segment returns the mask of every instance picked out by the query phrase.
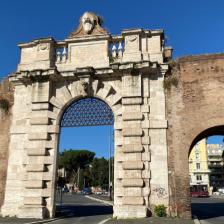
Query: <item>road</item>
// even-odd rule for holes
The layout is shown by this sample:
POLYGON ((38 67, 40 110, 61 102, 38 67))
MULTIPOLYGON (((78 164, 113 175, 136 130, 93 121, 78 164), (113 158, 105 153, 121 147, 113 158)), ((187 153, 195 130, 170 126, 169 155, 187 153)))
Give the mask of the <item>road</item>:
MULTIPOLYGON (((113 210, 112 207, 96 201, 89 199, 82 195, 76 194, 72 195, 66 194, 68 195, 63 195, 62 206, 57 206, 57 211, 56 216, 65 216, 65 218, 51 222, 51 224, 74 224, 72 223, 79 224, 97 224, 104 220, 109 218, 112 217, 113 210)), ((57 204, 61 201, 57 198, 58 203, 57 204)))
POLYGON ((197 216, 201 223, 202 224, 224 224, 224 197, 220 197, 214 198, 216 197, 211 197, 209 198, 192 198, 192 213, 197 216))

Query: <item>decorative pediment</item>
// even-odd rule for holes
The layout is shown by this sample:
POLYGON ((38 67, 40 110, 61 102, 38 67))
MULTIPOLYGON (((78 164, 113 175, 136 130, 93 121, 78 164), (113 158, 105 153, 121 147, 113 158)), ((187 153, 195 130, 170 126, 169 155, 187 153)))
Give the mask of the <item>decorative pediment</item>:
POLYGON ((78 28, 70 34, 69 38, 80 37, 92 36, 97 35, 106 35, 109 33, 101 26, 102 24, 102 19, 98 16, 95 14, 91 12, 85 12, 81 18, 80 19, 80 23, 78 28))

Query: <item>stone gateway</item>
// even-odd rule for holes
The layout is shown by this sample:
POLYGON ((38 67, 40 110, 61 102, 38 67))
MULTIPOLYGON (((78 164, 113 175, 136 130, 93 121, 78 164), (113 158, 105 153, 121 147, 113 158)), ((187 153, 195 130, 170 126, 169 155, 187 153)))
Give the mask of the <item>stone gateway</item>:
MULTIPOLYGON (((114 36, 110 34, 103 28, 101 19, 93 13, 86 12, 80 19, 80 25, 64 41, 57 41, 52 38, 43 38, 26 43, 19 44, 21 51, 20 62, 15 73, 8 77, 12 86, 10 100, 12 106, 9 110, 8 116, 1 116, 0 124, 4 126, 4 133, 0 129, 0 160, 3 177, 0 181, 0 203, 2 216, 16 216, 22 218, 44 218, 53 217, 55 213, 55 196, 58 144, 62 117, 67 108, 78 100, 86 98, 93 98, 101 100, 112 110, 114 117, 114 138, 115 143, 114 170, 114 217, 121 218, 137 218, 144 217, 153 212, 156 205, 163 204, 167 207, 167 214, 176 216, 191 217, 188 185, 189 181, 187 162, 188 154, 194 139, 207 128, 213 127, 224 120, 223 116, 209 124, 203 125, 197 130, 194 126, 197 122, 192 109, 199 98, 205 99, 207 94, 204 87, 208 88, 206 81, 201 87, 204 92, 203 96, 197 94, 196 89, 201 79, 193 75, 195 62, 190 64, 189 59, 180 61, 180 70, 172 69, 171 63, 172 49, 165 46, 163 30, 154 30, 132 29, 123 30, 122 34, 114 36), (170 92, 163 87, 169 76, 175 76, 179 81, 177 85, 171 87, 170 92), (193 119, 190 133, 188 119, 193 119), (189 114, 184 109, 187 105, 189 114)), ((219 73, 215 70, 218 65, 208 65, 214 69, 209 70, 208 76, 216 72, 221 83, 223 79, 223 73, 219 73)), ((200 74, 204 73, 203 65, 199 63, 200 74)), ((205 113, 202 109, 203 117, 206 121, 205 113)))

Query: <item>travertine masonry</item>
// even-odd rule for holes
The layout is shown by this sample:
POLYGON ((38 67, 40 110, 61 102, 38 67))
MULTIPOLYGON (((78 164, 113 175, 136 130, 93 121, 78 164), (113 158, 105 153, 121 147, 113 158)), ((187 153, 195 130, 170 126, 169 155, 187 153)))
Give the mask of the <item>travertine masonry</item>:
POLYGON ((86 22, 81 22, 78 28, 63 41, 56 41, 52 38, 45 38, 18 45, 21 49, 21 59, 17 71, 10 79, 15 88, 15 99, 10 136, 9 157, 4 205, 2 207, 2 216, 16 216, 25 218, 43 218, 55 216, 55 190, 57 163, 57 157, 61 120, 64 111, 73 102, 88 97, 93 97, 103 100, 110 107, 114 114, 115 148, 114 167, 114 217, 121 218, 137 218, 144 217, 158 204, 169 205, 168 184, 166 131, 167 125, 165 114, 165 97, 162 84, 164 76, 168 69, 167 60, 164 56, 167 50, 164 45, 164 35, 162 30, 144 30, 140 29, 124 30, 120 36, 111 36, 101 25, 97 16, 92 13, 85 13, 82 21, 89 17, 86 22))

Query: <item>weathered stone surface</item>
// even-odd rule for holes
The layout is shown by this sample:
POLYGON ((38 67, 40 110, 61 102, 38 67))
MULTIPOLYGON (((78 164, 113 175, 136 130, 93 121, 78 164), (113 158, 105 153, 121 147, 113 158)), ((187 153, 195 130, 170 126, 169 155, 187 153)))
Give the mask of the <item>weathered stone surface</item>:
POLYGON ((126 161, 128 162, 123 162, 122 165, 123 169, 126 170, 141 170, 145 167, 144 166, 143 162, 137 161, 126 161))
POLYGON ((122 117, 124 121, 133 120, 142 120, 143 116, 141 112, 123 112, 123 113, 122 117))
POLYGON ((213 54, 211 55, 192 56, 180 58, 176 63, 176 65, 171 74, 178 80, 178 87, 171 86, 171 90, 166 92, 167 118, 169 122, 169 126, 167 132, 169 152, 168 150, 169 172, 170 172, 169 179, 170 188, 172 192, 170 197, 171 203, 171 213, 183 217, 191 217, 191 208, 189 194, 189 175, 188 158, 189 152, 194 144, 200 139, 216 133, 222 133, 222 126, 224 118, 223 107, 224 107, 223 86, 223 64, 224 54, 213 54))
POLYGON ((124 146, 123 144, 122 150, 123 148, 123 152, 127 152, 131 153, 136 152, 142 152, 143 150, 143 146, 139 144, 125 144, 124 146))
POLYGON ((43 198, 41 197, 24 197, 24 205, 42 205, 43 203, 43 198))
MULTIPOLYGON (((163 78, 168 68, 166 60, 163 56, 164 46, 164 35, 162 31, 153 31, 138 29, 124 31, 121 36, 111 36, 101 26, 99 17, 91 13, 85 13, 82 18, 86 23, 81 20, 80 27, 63 41, 56 41, 51 38, 45 38, 21 44, 21 60, 16 74, 11 77, 15 90, 15 102, 13 107, 9 148, 9 162, 8 166, 4 205, 1 209, 3 216, 11 216, 41 218, 45 218, 53 215, 54 201, 54 184, 56 180, 56 163, 58 148, 61 119, 65 111, 71 103, 86 97, 95 97, 105 102, 112 110, 114 114, 115 143, 114 194, 114 215, 120 218, 144 217, 148 214, 146 208, 161 203, 169 207, 169 198, 166 194, 161 197, 155 193, 157 189, 163 187, 165 193, 168 192, 166 127, 165 106, 165 96, 163 86, 163 78)), ((6 170, 5 150, 1 159, 1 148, 0 150, 0 160, 5 162, 0 165, 6 170)), ((9 123, 4 131, 8 134, 9 123)))
POLYGON ((125 205, 143 205, 144 203, 144 198, 142 197, 138 197, 134 196, 136 197, 130 197, 126 196, 122 198, 122 204, 125 205))
POLYGON ((35 132, 37 133, 30 133, 28 137, 28 139, 32 141, 33 140, 48 140, 48 136, 49 138, 48 133, 41 133, 35 132))
POLYGON ((42 156, 46 155, 47 150, 44 148, 27 148, 26 151, 27 151, 27 155, 32 156, 42 156))
POLYGON ((123 187, 143 187, 144 183, 143 179, 122 179, 122 183, 123 187))
POLYGON ((44 164, 28 164, 26 168, 27 172, 43 172, 44 170, 44 164))
POLYGON ((44 125, 49 123, 49 118, 47 117, 33 117, 32 119, 31 117, 30 124, 33 125, 44 125))
POLYGON ((29 180, 25 182, 25 187, 29 189, 41 189, 43 186, 43 181, 41 180, 29 180))
POLYGON ((142 136, 143 134, 143 132, 141 128, 123 128, 122 133, 124 137, 137 136, 142 136))
POLYGON ((126 97, 122 98, 122 104, 125 105, 138 105, 142 104, 142 97, 139 97, 125 98, 126 97))

